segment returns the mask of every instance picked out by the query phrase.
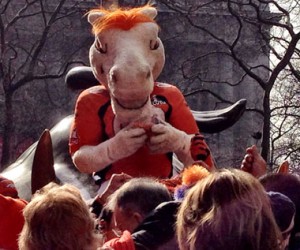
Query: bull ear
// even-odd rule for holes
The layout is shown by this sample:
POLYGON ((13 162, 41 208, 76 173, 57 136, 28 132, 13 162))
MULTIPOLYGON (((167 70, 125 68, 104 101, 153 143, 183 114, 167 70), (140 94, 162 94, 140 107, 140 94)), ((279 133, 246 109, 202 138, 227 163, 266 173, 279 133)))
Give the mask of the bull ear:
POLYGON ((157 16, 157 12, 156 8, 152 7, 146 7, 148 8, 144 8, 139 11, 140 13, 145 15, 151 18, 152 19, 153 19, 157 16))
POLYGON ((99 11, 91 11, 90 13, 89 11, 88 18, 87 16, 88 21, 92 26, 96 20, 103 17, 105 14, 103 12, 99 11))
POLYGON ((52 146, 52 142, 50 132, 47 128, 41 135, 37 145, 32 165, 31 181, 31 185, 32 193, 33 194, 38 190, 44 186, 51 182, 56 181, 56 177, 54 167, 53 150, 52 146))
POLYGON ((288 161, 284 161, 279 167, 277 170, 277 173, 282 173, 286 174, 289 173, 289 163, 288 161))

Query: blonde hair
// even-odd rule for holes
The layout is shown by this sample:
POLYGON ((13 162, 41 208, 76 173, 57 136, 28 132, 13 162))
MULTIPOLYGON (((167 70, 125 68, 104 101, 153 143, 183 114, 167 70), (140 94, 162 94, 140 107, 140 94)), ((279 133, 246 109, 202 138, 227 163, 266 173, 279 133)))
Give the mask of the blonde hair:
POLYGON ((278 242, 280 238, 280 232, 276 224, 270 205, 268 197, 259 181, 249 174, 237 169, 224 169, 213 173, 198 182, 194 187, 190 189, 179 210, 177 220, 177 233, 180 249, 189 250, 213 249, 215 250, 222 249, 244 249, 251 250, 280 249, 278 242))
POLYGON ((54 183, 50 183, 40 190, 36 192, 32 199, 23 211, 25 222, 24 226, 19 238, 19 250, 36 250, 45 249, 68 250, 96 249, 97 239, 96 235, 94 232, 94 221, 87 205, 82 198, 78 189, 70 184, 64 184, 62 187, 54 183))

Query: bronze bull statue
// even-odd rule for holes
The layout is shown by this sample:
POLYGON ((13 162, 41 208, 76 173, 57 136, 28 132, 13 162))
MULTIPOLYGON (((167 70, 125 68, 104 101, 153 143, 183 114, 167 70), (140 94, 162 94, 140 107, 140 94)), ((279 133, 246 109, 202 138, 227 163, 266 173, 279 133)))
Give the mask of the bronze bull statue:
MULTIPOLYGON (((73 117, 73 115, 69 115, 63 119, 50 130, 46 129, 42 134, 39 140, 32 145, 11 165, 2 171, 3 176, 14 181, 20 197, 25 199, 30 200, 32 193, 51 181, 63 183, 71 183, 80 189, 83 196, 86 200, 92 199, 97 193, 99 186, 95 184, 91 175, 80 173, 75 167, 69 154, 68 145, 69 132, 73 117)), ((241 99, 227 108, 209 111, 198 111, 192 110, 192 112, 201 132, 204 133, 217 133, 227 129, 237 122, 244 112, 246 108, 246 99, 241 99)), ((66 81, 67 85, 72 89, 83 89, 98 84, 98 83, 89 67, 76 67, 67 74, 66 81), (83 82, 87 85, 82 85, 83 82)), ((179 170, 180 166, 175 162, 175 169, 179 170)))

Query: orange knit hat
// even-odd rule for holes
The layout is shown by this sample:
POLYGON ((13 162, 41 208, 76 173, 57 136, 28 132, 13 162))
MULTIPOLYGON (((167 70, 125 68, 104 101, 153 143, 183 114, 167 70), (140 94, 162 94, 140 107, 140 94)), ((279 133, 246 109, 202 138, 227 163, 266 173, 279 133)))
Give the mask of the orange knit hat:
POLYGON ((208 170, 197 163, 194 163, 194 164, 184 169, 182 173, 182 180, 181 185, 179 185, 175 188, 174 192, 174 196, 175 200, 182 200, 184 197, 188 189, 194 185, 197 182, 208 176, 210 173, 208 170))

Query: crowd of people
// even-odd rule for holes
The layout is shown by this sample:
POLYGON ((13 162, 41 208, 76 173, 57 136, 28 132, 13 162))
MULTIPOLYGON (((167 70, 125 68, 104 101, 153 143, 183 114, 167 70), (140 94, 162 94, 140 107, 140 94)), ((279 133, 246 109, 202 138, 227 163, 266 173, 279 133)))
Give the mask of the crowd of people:
POLYGON ((289 173, 266 173, 266 162, 259 156, 256 146, 247 149, 240 169, 228 168, 209 171, 205 168, 205 163, 197 163, 185 169, 175 178, 160 181, 149 177, 133 178, 125 174, 117 174, 113 175, 105 191, 89 203, 82 198, 79 190, 70 184, 49 183, 35 193, 30 201, 20 199, 12 181, 0 178, 0 249, 11 250, 30 250, 53 249, 61 250, 88 249, 115 249, 140 250, 153 249, 192 250, 201 249, 210 250, 229 249, 252 250, 293 250, 300 249, 300 187, 300 179, 297 175, 289 173))

